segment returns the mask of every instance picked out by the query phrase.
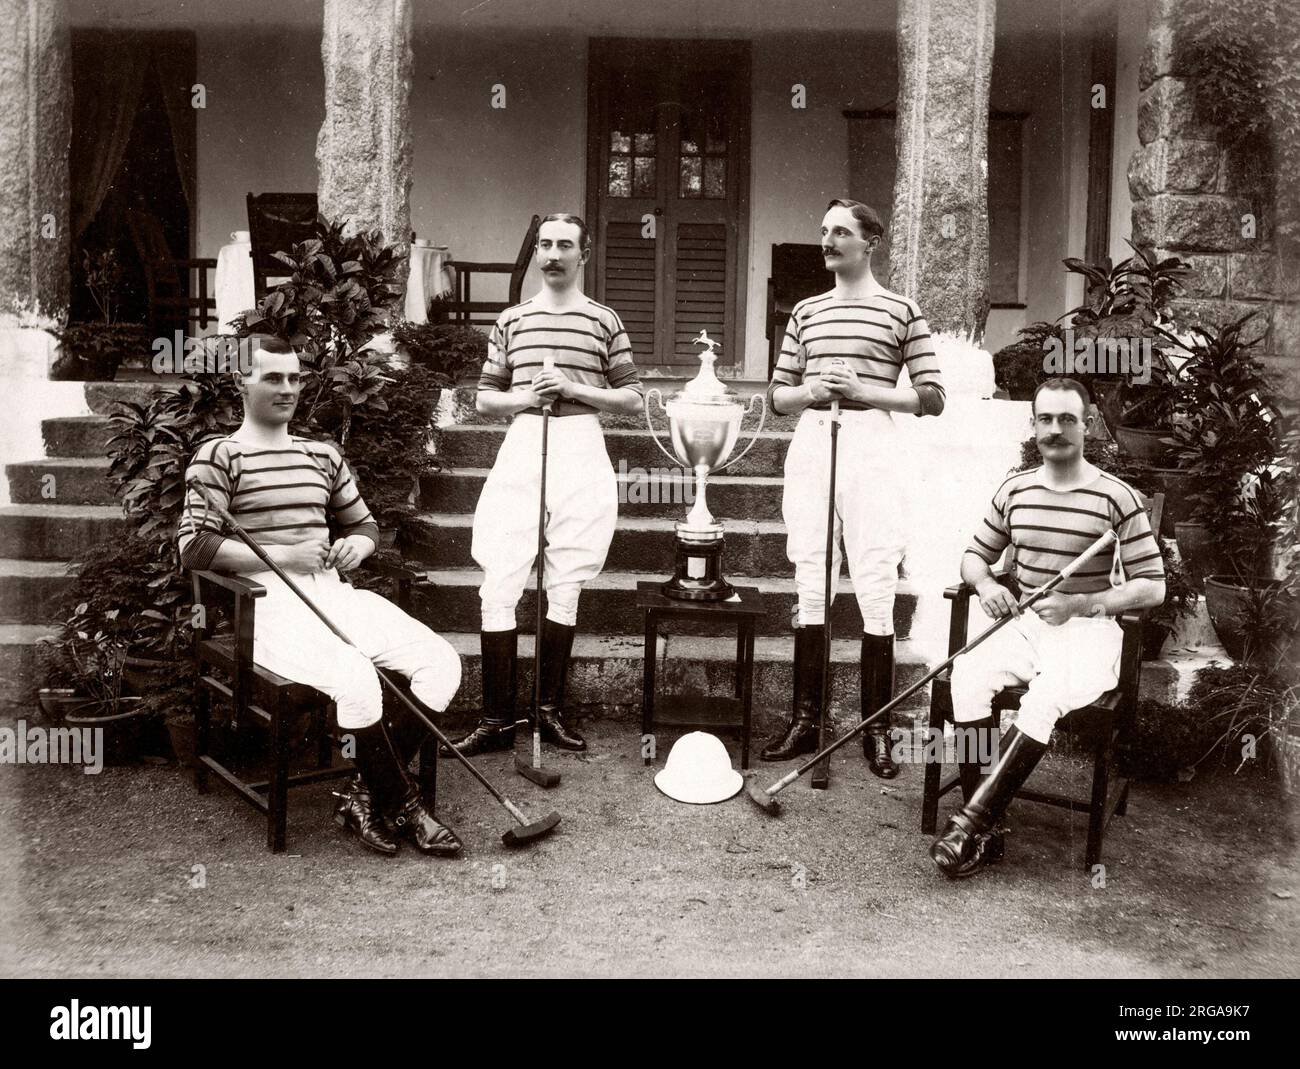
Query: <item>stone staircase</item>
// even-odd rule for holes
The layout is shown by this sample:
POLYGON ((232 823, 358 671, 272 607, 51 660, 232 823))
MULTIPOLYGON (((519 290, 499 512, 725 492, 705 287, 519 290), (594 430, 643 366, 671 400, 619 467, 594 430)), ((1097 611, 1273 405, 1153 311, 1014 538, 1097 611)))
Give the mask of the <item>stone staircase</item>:
MULTIPOLYGON (((127 527, 107 484, 106 444, 111 432, 107 415, 116 401, 141 397, 149 383, 87 384, 86 395, 92 415, 49 419, 42 423, 47 458, 5 464, 13 504, 0 509, 0 697, 11 702, 31 699, 35 640, 49 631, 50 607, 68 578, 68 563, 95 544, 116 536, 127 527)), ((603 574, 583 591, 569 692, 573 701, 639 710, 642 673, 642 621, 633 601, 638 580, 666 578, 672 568, 674 523, 688 506, 670 501, 640 502, 635 493, 636 469, 666 468, 668 464, 636 417, 605 417, 610 458, 629 492, 603 574)), ((409 559, 430 570, 435 586, 418 598, 417 614, 452 642, 465 659, 465 680, 456 708, 475 708, 481 692, 478 637, 480 573, 469 555, 472 515, 482 484, 501 444, 507 425, 482 420, 473 412, 473 391, 461 388, 451 400, 453 422, 442 428, 438 450, 445 469, 421 479, 424 509, 405 532, 401 548, 409 559)), ((789 702, 792 649, 793 569, 785 555, 785 532, 780 517, 781 471, 793 421, 775 416, 744 460, 710 483, 710 507, 727 524, 726 573, 734 583, 759 586, 769 607, 757 630, 755 678, 756 724, 785 710, 789 702)), ((735 646, 732 638, 673 632, 660 646, 662 690, 730 691, 735 646)), ((832 649, 834 691, 846 717, 857 711, 858 611, 846 578, 832 609, 837 638, 832 649)), ((925 670, 907 640, 916 598, 905 586, 896 604, 900 687, 925 670)), ((531 686, 533 579, 518 610, 521 635, 520 696, 531 686)), ((740 396, 763 389, 761 384, 735 384, 740 396)))

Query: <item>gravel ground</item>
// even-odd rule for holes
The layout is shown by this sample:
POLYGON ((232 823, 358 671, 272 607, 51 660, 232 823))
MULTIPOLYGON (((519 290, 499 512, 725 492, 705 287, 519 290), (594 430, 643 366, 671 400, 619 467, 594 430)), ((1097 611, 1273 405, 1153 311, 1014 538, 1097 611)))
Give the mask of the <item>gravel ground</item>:
MULTIPOLYGON (((532 815, 558 808, 564 820, 555 834, 526 852, 506 851, 498 838, 511 819, 462 770, 443 762, 438 810, 468 845, 461 859, 426 859, 407 846, 396 860, 369 855, 331 824, 328 785, 291 793, 289 854, 270 856, 256 815, 223 789, 201 797, 174 764, 108 768, 96 777, 68 767, 0 766, 0 972, 12 976, 496 976, 500 975, 1265 977, 1300 975, 1300 873, 1296 805, 1262 776, 1221 772, 1178 785, 1135 784, 1127 818, 1117 819, 1106 842, 1104 887, 1082 867, 1085 818, 1025 802, 1013 809, 1007 861, 970 881, 948 882, 933 870, 919 826, 921 767, 909 767, 888 787, 873 778, 850 746, 837 755, 830 792, 814 792, 802 781, 786 791, 783 815, 771 820, 740 796, 718 806, 676 804, 655 790, 625 721, 586 723, 591 754, 547 756, 565 779, 548 793, 510 774, 507 755, 481 759, 483 769, 532 815)), ((1040 775, 1061 785, 1082 775, 1067 757, 1053 756, 1040 775)), ((760 768, 764 784, 785 769, 760 768)))

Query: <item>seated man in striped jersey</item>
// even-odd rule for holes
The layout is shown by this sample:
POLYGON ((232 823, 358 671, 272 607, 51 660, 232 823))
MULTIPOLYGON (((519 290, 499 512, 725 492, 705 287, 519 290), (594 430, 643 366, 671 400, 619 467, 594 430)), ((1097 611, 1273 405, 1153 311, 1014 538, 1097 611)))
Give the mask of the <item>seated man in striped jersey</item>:
POLYGON ((365 846, 383 854, 395 854, 399 846, 376 811, 423 853, 449 855, 461 850, 456 835, 436 820, 406 768, 428 732, 404 707, 386 725, 376 665, 408 676, 415 697, 435 711, 445 710, 460 685, 461 668, 458 655, 446 640, 377 594, 344 584, 338 573, 352 571, 377 549, 378 529, 335 445, 289 435, 289 424, 297 406, 301 385, 298 354, 285 342, 267 337, 253 342, 249 374, 236 376, 244 407, 244 420, 234 434, 201 444, 187 471, 187 479, 197 477, 312 599, 360 648, 352 648, 335 636, 298 597, 239 540, 223 536, 220 519, 210 513, 197 489, 189 488, 179 532, 180 560, 185 567, 240 573, 267 588, 257 607, 253 658, 260 665, 284 677, 319 689, 335 701, 339 729, 355 739, 354 759, 360 776, 339 806, 335 821, 357 834, 365 846), (330 543, 327 514, 333 517, 342 536, 330 543))
POLYGON ((629 340, 617 313, 585 296, 579 285, 581 268, 591 253, 586 223, 573 214, 551 214, 540 222, 536 256, 545 283, 537 295, 502 312, 493 329, 477 395, 478 413, 513 418, 482 491, 473 521, 472 556, 483 569, 481 637, 484 713, 477 727, 454 745, 466 756, 511 747, 514 741, 517 638, 515 611, 536 556, 544 406, 549 410, 545 537, 546 615, 541 636, 540 732, 544 739, 566 750, 586 750, 585 740, 562 718, 565 677, 576 628, 577 604, 583 584, 601 572, 614 532, 617 516, 617 488, 597 412, 641 412, 643 395, 629 340))
POLYGON ((1018 617, 954 663, 950 680, 955 723, 966 729, 967 745, 959 765, 965 803, 931 847, 930 855, 943 874, 959 879, 1002 857, 1003 843, 998 821, 1045 751, 1057 719, 1074 709, 1086 706, 1117 685, 1123 633, 1114 618, 1128 611, 1158 606, 1165 598, 1163 561, 1141 499, 1131 487, 1084 460, 1084 440, 1090 417, 1088 392, 1082 384, 1066 377, 1043 381, 1033 399, 1034 432, 1043 465, 1011 476, 1000 486, 961 563, 961 579, 973 588, 985 613, 993 620, 1011 614, 1018 617), (1019 613, 1017 597, 993 577, 991 568, 1011 545, 1013 578, 1023 590, 1044 584, 1109 529, 1118 536, 1111 562, 1090 562, 1025 613, 1019 613), (1015 722, 997 747, 978 735, 995 731, 990 702, 1003 688, 1027 685, 1015 722), (995 762, 987 768, 978 757, 1001 751, 995 762))
MULTIPOLYGON (((842 413, 838 439, 832 601, 841 566, 841 539, 863 624, 860 654, 861 715, 864 720, 892 698, 894 679, 894 600, 906 542, 905 491, 895 413, 929 417, 943 412, 945 393, 928 326, 915 302, 883 288, 873 275, 870 259, 882 240, 883 224, 874 210, 856 200, 831 200, 822 222, 820 239, 826 267, 836 278, 834 290, 802 301, 793 309, 769 392, 773 411, 801 415, 785 461, 782 511, 788 533, 787 555, 794 565, 798 612, 795 634, 793 715, 785 733, 762 750, 762 760, 781 761, 816 750, 821 702, 821 662, 826 640, 825 570, 831 405, 838 399, 842 413), (904 366, 908 371, 909 387, 897 387, 904 366)), ((888 719, 876 720, 863 735, 863 753, 873 774, 888 779, 899 773, 892 756, 888 719)))

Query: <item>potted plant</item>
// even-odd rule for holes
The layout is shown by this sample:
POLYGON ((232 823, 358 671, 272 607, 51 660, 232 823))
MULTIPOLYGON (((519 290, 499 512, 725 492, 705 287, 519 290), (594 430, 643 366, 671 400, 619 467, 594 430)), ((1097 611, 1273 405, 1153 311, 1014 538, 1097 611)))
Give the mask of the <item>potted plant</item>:
POLYGON ((1085 303, 1067 313, 1074 337, 1098 342, 1122 341, 1132 345, 1145 345, 1152 356, 1149 382, 1139 383, 1116 371, 1106 370, 1093 375, 1098 406, 1110 432, 1136 460, 1158 465, 1167 449, 1159 439, 1171 429, 1179 377, 1162 350, 1171 338, 1159 325, 1169 320, 1170 303, 1180 292, 1189 267, 1178 257, 1157 258, 1153 251, 1129 243, 1134 255, 1114 266, 1107 260, 1100 264, 1091 264, 1074 257, 1063 261, 1069 272, 1082 275, 1086 282, 1085 303))
POLYGON ((87 288, 99 312, 100 319, 83 322, 69 322, 53 331, 62 349, 50 373, 52 380, 111 381, 123 360, 132 355, 140 356, 148 351, 148 332, 143 324, 118 322, 118 294, 123 274, 114 249, 93 252, 82 250, 82 269, 87 288))

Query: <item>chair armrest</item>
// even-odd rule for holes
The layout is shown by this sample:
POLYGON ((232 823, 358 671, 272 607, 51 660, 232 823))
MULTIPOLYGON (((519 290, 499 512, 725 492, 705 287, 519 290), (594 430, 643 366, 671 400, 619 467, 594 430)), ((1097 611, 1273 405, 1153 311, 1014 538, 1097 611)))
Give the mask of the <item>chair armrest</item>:
POLYGON ((944 599, 951 600, 966 599, 974 595, 974 589, 964 582, 960 582, 944 589, 944 599))
POLYGON ((1149 608, 1148 609, 1132 610, 1124 613, 1117 618, 1119 624, 1124 630, 1139 629, 1144 625, 1150 612, 1149 608))
POLYGON ((267 588, 238 574, 227 574, 204 570, 192 572, 194 579, 201 583, 207 582, 229 591, 239 597, 261 598, 265 596, 267 588))

